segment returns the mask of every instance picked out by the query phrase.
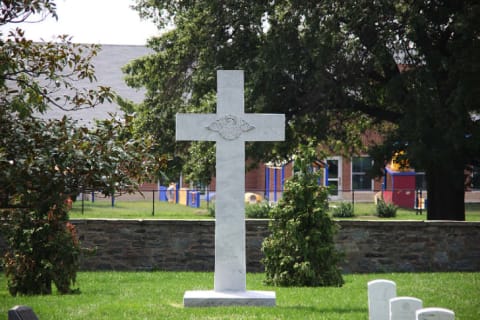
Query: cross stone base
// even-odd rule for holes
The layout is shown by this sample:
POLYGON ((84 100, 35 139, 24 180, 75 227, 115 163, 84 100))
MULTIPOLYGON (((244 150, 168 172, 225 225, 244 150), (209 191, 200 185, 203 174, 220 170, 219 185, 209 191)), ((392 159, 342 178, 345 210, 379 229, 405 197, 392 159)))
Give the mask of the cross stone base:
POLYGON ((184 307, 203 307, 226 306, 276 306, 276 295, 274 291, 237 291, 219 292, 211 290, 212 291, 186 291, 184 295, 184 307))

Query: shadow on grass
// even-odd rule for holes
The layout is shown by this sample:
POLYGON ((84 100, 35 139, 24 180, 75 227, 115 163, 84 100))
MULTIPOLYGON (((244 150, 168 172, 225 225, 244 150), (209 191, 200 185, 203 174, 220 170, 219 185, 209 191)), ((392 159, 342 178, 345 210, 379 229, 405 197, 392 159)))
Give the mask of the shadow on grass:
POLYGON ((321 308, 323 307, 301 306, 278 306, 278 304, 275 308, 283 309, 288 310, 293 310, 306 313, 308 312, 311 313, 316 313, 320 312, 324 313, 341 314, 359 313, 363 313, 367 314, 368 312, 368 308, 356 308, 344 307, 346 308, 331 307, 321 308))

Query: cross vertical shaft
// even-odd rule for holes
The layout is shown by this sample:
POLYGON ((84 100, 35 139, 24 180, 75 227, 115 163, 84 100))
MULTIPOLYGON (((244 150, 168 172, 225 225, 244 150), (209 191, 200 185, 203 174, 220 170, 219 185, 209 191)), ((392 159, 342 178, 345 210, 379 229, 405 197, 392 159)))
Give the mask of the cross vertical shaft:
MULTIPOLYGON (((243 139, 227 140, 218 138, 216 146, 216 197, 215 201, 216 211, 215 242, 215 264, 214 291, 246 291, 246 268, 244 202, 243 197, 245 186, 245 144, 243 139)), ((220 118, 231 115, 241 117, 244 112, 244 95, 243 91, 244 81, 242 71, 232 71, 228 72, 219 72, 217 78, 217 116, 220 118)))
POLYGON ((214 287, 214 291, 242 291, 246 290, 246 264, 245 241, 245 221, 244 208, 245 164, 244 141, 235 141, 235 147, 230 149, 232 142, 228 147, 233 153, 226 153, 221 151, 226 147, 224 142, 220 140, 217 144, 217 151, 216 155, 217 165, 216 191, 215 208, 216 215, 215 236, 215 264, 214 287), (218 172, 218 170, 230 166, 236 169, 222 173, 218 172))

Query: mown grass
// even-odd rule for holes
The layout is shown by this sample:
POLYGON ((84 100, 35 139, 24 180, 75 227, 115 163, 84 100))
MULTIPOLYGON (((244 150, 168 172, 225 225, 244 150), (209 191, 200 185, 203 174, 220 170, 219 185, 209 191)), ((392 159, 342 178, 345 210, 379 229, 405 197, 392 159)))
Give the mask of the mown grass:
MULTIPOLYGON (((364 220, 391 220, 426 220, 426 210, 424 210, 420 213, 413 209, 398 208, 396 218, 381 218, 376 215, 376 207, 374 203, 354 203, 354 211, 355 217, 349 219, 364 220)), ((480 221, 480 203, 465 203, 466 217, 466 221, 480 221)), ((332 205, 336 205, 333 202, 332 205)))
MULTIPOLYGON (((70 212, 70 217, 75 219, 92 218, 107 218, 130 219, 212 219, 207 210, 207 204, 203 201, 200 208, 193 208, 178 204, 156 201, 154 207, 151 200, 138 201, 116 201, 112 208, 111 202, 106 200, 98 200, 93 203, 89 201, 84 201, 84 209, 82 215, 82 203, 79 201, 75 202, 73 208, 70 212), (151 214, 154 210, 154 215, 151 214)), ((426 220, 426 212, 424 209, 423 214, 417 214, 415 210, 398 208, 396 218, 380 218, 375 215, 375 204, 371 203, 354 203, 354 209, 355 217, 347 219, 364 220, 386 219, 391 220, 426 220)), ((480 203, 466 203, 466 221, 480 221, 480 203)), ((335 206, 335 201, 330 204, 335 206)))
POLYGON ((329 319, 333 320, 352 319, 368 319, 367 282, 376 279, 388 279, 397 282, 397 296, 412 296, 422 299, 425 307, 436 306, 454 310, 457 320, 480 319, 480 273, 408 273, 345 275, 345 285, 340 288, 276 288, 263 285, 264 274, 247 274, 247 285, 249 290, 275 290, 277 297, 277 307, 241 307, 183 308, 183 295, 186 290, 211 290, 213 283, 213 273, 175 272, 81 272, 78 276, 78 284, 82 293, 74 295, 29 296, 11 297, 6 290, 6 280, 4 275, 0 276, 0 319, 7 319, 7 310, 16 305, 27 305, 33 308, 40 319, 76 319, 235 319, 329 319))
POLYGON ((194 208, 178 204, 174 204, 166 202, 156 201, 154 206, 151 200, 139 201, 118 201, 112 206, 111 201, 103 200, 98 200, 94 202, 84 201, 82 214, 82 205, 81 201, 75 202, 71 211, 69 212, 70 218, 80 219, 85 218, 107 218, 130 219, 211 219, 212 217, 208 215, 208 211, 205 204, 200 208, 194 208))
MULTIPOLYGON (((426 210, 424 210, 420 213, 415 210, 411 209, 398 208, 397 212, 397 216, 394 218, 380 218, 375 215, 376 208, 375 204, 371 203, 354 203, 354 211, 355 217, 352 219, 364 219, 373 220, 377 219, 412 220, 426 220, 426 210)), ((466 215, 466 221, 480 221, 480 203, 465 203, 466 215)))

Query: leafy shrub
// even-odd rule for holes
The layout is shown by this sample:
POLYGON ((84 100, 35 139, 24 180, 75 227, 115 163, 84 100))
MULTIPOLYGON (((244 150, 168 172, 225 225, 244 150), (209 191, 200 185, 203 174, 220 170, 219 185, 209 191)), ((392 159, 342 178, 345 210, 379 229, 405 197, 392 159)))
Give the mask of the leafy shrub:
POLYGON ((272 206, 267 202, 260 202, 262 203, 250 204, 246 205, 245 210, 245 214, 247 218, 255 218, 260 219, 265 218, 269 218, 269 213, 272 208, 272 206))
POLYGON ((378 217, 382 217, 387 218, 392 217, 396 217, 396 214, 398 207, 391 203, 387 203, 383 200, 379 200, 377 203, 376 209, 376 213, 378 217))
POLYGON ((263 242, 262 249, 265 256, 262 261, 265 267, 266 283, 271 285, 288 286, 341 286, 344 282, 338 265, 341 259, 340 253, 336 251, 333 240, 336 230, 336 226, 327 213, 328 209, 328 189, 317 184, 320 172, 313 172, 310 168, 316 157, 315 150, 312 146, 306 147, 302 146, 301 156, 295 160, 295 167, 296 175, 285 184, 285 190, 281 201, 271 211, 272 220, 269 225, 271 233, 263 242))
POLYGON ((53 208, 48 211, 46 219, 39 219, 37 213, 28 209, 15 209, 3 210, 2 215, 5 222, 2 227, 2 232, 11 248, 5 253, 3 266, 7 277, 8 288, 11 295, 24 294, 28 295, 39 294, 50 294, 52 290, 52 281, 60 293, 70 293, 77 290, 70 287, 75 284, 80 248, 75 227, 67 221, 67 215, 63 208, 53 208))
POLYGON ((79 246, 73 225, 68 224, 68 208, 71 204, 70 198, 88 186, 111 196, 115 191, 132 192, 147 177, 153 173, 149 170, 157 165, 154 156, 148 152, 153 142, 150 138, 139 140, 131 138, 132 127, 127 119, 123 122, 115 119, 98 122, 95 129, 79 127, 65 117, 60 120, 44 120, 28 116, 20 117, 13 112, 7 112, 0 107, 0 200, 2 207, 0 225, 0 232, 9 246, 1 264, 5 271, 9 290, 12 295, 51 294, 53 283, 60 293, 69 293, 78 291, 73 287, 78 267, 79 246))
MULTIPOLYGON (((264 203, 253 204, 249 204, 245 206, 245 216, 248 218, 258 219, 269 218, 269 213, 272 207, 271 206, 268 202, 264 202, 264 203)), ((207 208, 208 214, 209 216, 214 217, 215 217, 215 205, 211 205, 207 208)))
POLYGON ((332 216, 335 217, 339 217, 343 218, 354 217, 354 213, 353 206, 351 203, 347 202, 341 202, 335 207, 333 207, 332 212, 332 216))

